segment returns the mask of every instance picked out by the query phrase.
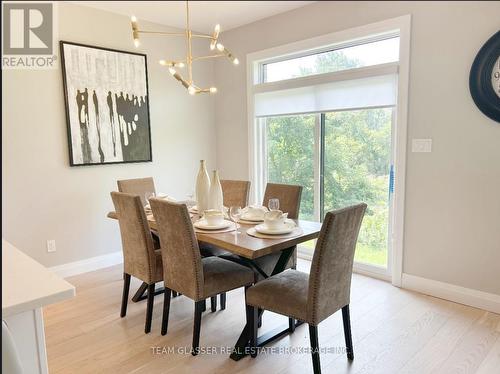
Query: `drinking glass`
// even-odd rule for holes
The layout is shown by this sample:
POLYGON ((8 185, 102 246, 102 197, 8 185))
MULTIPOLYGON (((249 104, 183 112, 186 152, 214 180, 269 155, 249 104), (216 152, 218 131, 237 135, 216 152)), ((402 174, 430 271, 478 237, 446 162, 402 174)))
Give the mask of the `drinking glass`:
MULTIPOLYGON (((229 215, 232 221, 237 225, 240 220, 241 217, 243 213, 241 207, 237 206, 231 206, 229 210, 229 215)), ((235 234, 239 234, 238 229, 237 231, 238 225, 236 228, 235 234)))
POLYGON ((273 199, 269 199, 268 206, 269 209, 272 210, 279 210, 280 205, 279 203, 279 199, 275 198, 271 198, 273 199))
POLYGON ((233 222, 238 223, 242 215, 242 211, 241 207, 237 206, 231 206, 229 212, 230 217, 233 222))

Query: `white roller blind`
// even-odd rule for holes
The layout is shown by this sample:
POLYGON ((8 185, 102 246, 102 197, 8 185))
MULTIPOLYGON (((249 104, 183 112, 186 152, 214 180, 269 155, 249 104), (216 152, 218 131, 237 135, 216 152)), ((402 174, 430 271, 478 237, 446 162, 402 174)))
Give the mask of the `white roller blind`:
POLYGON ((254 107, 256 117, 261 117, 299 113, 323 112, 359 108, 365 108, 385 106, 392 106, 396 104, 397 90, 397 73, 367 77, 356 79, 317 84, 299 87, 256 93, 254 107))

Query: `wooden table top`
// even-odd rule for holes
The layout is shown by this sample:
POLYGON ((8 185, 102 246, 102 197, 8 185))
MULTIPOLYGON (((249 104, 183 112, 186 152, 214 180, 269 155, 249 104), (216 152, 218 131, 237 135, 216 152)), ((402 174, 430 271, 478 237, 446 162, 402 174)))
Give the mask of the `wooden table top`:
MULTIPOLYGON (((202 233, 196 232, 197 239, 201 242, 211 244, 235 254, 249 259, 253 259, 283 250, 318 237, 321 227, 321 223, 301 220, 294 220, 298 227, 302 228, 302 235, 291 238, 283 238, 269 239, 257 238, 249 235, 245 232, 254 225, 241 224, 238 230, 239 234, 235 234, 235 232, 215 233, 202 233)), ((157 225, 152 215, 148 215, 148 222, 151 229, 157 232, 157 225)), ((113 211, 108 213, 107 217, 113 219, 117 219, 117 213, 113 211)), ((197 215, 192 218, 197 220, 197 215)))

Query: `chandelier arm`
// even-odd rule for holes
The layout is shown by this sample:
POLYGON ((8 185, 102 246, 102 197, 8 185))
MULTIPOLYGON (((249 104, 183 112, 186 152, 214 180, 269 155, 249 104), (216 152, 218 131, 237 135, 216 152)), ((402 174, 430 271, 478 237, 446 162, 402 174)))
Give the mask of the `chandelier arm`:
POLYGON ((215 58, 226 57, 225 54, 217 54, 215 55, 197 56, 192 58, 193 61, 202 60, 206 59, 215 58))
POLYGON ((212 35, 202 34, 192 34, 192 37, 203 38, 213 39, 213 36, 212 35))
POLYGON ((145 34, 154 34, 164 36, 185 36, 185 33, 178 33, 168 32, 152 31, 148 31, 150 30, 145 31, 137 30, 138 33, 145 34))

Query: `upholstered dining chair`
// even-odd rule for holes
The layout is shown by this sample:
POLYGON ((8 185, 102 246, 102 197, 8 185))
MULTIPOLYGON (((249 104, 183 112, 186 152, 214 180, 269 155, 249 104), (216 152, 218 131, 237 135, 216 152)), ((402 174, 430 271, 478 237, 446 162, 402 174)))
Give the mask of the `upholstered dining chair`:
MULTIPOLYGON (((229 208, 232 206, 238 206, 242 208, 246 207, 248 203, 249 192, 251 183, 250 181, 234 180, 220 180, 223 194, 223 203, 225 207, 229 208)), ((228 252, 211 245, 203 244, 199 247, 203 257, 227 255, 225 256, 230 256, 232 255, 228 252)), ((222 310, 224 310, 226 305, 226 293, 220 293, 220 305, 222 310)), ((211 310, 215 311, 217 307, 217 301, 216 297, 211 297, 211 310)))
MULTIPOLYGON (((288 213, 288 218, 293 219, 298 219, 299 215, 302 191, 303 187, 299 185, 278 184, 274 183, 267 183, 262 204, 264 206, 268 206, 269 200, 272 199, 279 199, 280 206, 280 210, 288 213)), ((271 274, 280 256, 280 252, 274 253, 255 259, 254 264, 267 274, 271 274)), ((220 253, 219 256, 225 259, 244 264, 244 262, 236 255, 228 253, 220 253)), ((295 248, 291 257, 285 268, 296 268, 297 258, 297 250, 295 248)), ((255 273, 258 280, 263 279, 263 276, 259 273, 255 273)), ((294 325, 294 321, 291 317, 289 322, 290 326, 294 325)), ((259 328, 262 323, 261 319, 259 319, 259 328)), ((220 297, 225 299, 225 294, 220 297)))
POLYGON ((340 309, 342 313, 347 356, 350 361, 354 359, 349 313, 350 291, 354 253, 360 227, 367 205, 363 203, 331 212, 326 214, 316 246, 309 275, 296 270, 290 269, 259 282, 246 291, 247 317, 247 322, 250 333, 250 348, 252 357, 256 356, 256 340, 259 308, 281 314, 308 323, 314 372, 316 374, 321 373, 318 340, 318 332, 317 327, 319 323, 340 309))
MULTIPOLYGON (((262 205, 268 206, 269 200, 274 198, 279 199, 280 210, 284 212, 288 213, 288 218, 293 219, 298 219, 300 210, 301 198, 303 187, 299 185, 291 185, 283 184, 267 183, 265 191, 262 205)), ((280 253, 276 253, 261 257, 254 262, 268 274, 270 274, 278 260, 280 253)), ((295 249, 287 265, 287 268, 295 268, 297 261, 297 250, 295 249)))
POLYGON ((248 204, 248 200, 251 182, 250 181, 230 180, 220 180, 223 194, 223 203, 225 207, 238 206, 242 208, 246 207, 248 204))
POLYGON ((202 310, 205 303, 205 299, 238 288, 251 285, 254 281, 254 273, 249 268, 215 256, 202 258, 191 220, 186 205, 169 202, 161 199, 151 198, 150 202, 157 224, 162 246, 161 250, 163 261, 163 274, 165 290, 161 334, 166 335, 168 328, 168 324, 170 304, 170 290, 176 291, 192 299, 195 303, 192 354, 197 355, 199 348, 202 310))
POLYGON ((143 206, 146 205, 145 193, 156 193, 154 181, 152 177, 147 177, 145 178, 140 178, 121 180, 117 180, 118 191, 135 195, 138 195, 140 198, 143 206))
POLYGON ((147 292, 147 303, 145 329, 145 333, 151 332, 151 326, 155 288, 155 284, 163 280, 163 271, 161 253, 159 249, 155 250, 151 233, 140 197, 136 195, 118 192, 111 192, 111 196, 115 207, 119 223, 122 243, 124 263, 124 272, 123 276, 124 282, 120 317, 125 317, 127 308, 131 276, 139 279, 148 285, 147 292))

